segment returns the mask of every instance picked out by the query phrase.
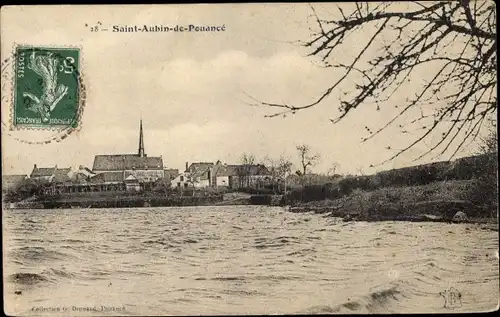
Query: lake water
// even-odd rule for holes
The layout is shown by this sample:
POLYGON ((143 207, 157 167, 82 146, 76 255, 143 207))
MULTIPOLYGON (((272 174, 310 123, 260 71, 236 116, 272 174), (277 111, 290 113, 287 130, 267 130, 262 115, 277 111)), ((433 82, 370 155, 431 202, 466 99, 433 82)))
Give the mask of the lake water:
POLYGON ((499 298, 498 231, 483 225, 430 223, 390 222, 371 223, 343 221, 318 215, 288 213, 284 209, 259 206, 234 206, 228 207, 142 208, 137 209, 3 210, 4 266, 4 309, 8 314, 25 315, 169 315, 335 313, 446 312, 487 311, 497 308, 499 298))

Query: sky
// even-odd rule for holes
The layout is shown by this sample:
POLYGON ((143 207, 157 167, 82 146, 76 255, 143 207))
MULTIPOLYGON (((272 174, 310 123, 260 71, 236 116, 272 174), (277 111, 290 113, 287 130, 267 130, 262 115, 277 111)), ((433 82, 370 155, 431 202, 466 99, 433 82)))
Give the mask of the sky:
MULTIPOLYGON (((300 104, 310 102, 327 88, 339 75, 330 70, 319 67, 314 59, 306 56, 310 51, 292 41, 307 39, 314 24, 310 7, 304 4, 221 4, 215 5, 101 6, 60 6, 2 7, 0 22, 2 60, 11 55, 14 45, 19 44, 50 46, 80 46, 83 79, 87 92, 80 130, 61 141, 47 144, 28 144, 54 135, 54 131, 9 131, 10 102, 2 96, 2 174, 29 174, 34 165, 63 167, 92 166, 94 155, 136 153, 138 145, 139 119, 143 121, 146 153, 150 156, 162 156, 165 167, 183 169, 186 162, 215 161, 237 164, 243 153, 253 154, 260 162, 266 157, 277 158, 282 155, 291 160, 299 170, 296 145, 308 144, 313 152, 321 154, 321 160, 311 171, 324 173, 336 165, 338 173, 348 174, 368 173, 427 162, 423 160, 414 163, 414 158, 427 149, 428 144, 423 143, 394 160, 374 168, 369 165, 381 163, 393 154, 386 146, 397 150, 415 138, 415 134, 400 134, 399 130, 392 126, 370 141, 360 142, 367 134, 365 126, 375 127, 383 125, 395 112, 392 106, 405 98, 404 94, 398 95, 380 111, 368 106, 354 112, 335 125, 330 120, 338 115, 340 90, 335 92, 322 105, 285 117, 266 118, 274 109, 250 106, 253 97, 264 101, 300 104), (144 25, 225 25, 225 31, 192 33, 130 33, 92 32, 85 25, 96 25, 99 20, 101 27, 144 25)), ((362 35, 350 41, 345 47, 354 49, 366 42, 370 34, 366 32, 367 39, 362 35)), ((318 11, 330 13, 336 10, 333 4, 314 4, 318 11)), ((333 58, 347 61, 354 56, 348 49, 333 58)), ((9 96, 9 84, 3 82, 2 95, 9 96)), ((457 156, 469 155, 474 149, 468 148, 457 156)), ((424 78, 426 73, 415 74, 424 78)))

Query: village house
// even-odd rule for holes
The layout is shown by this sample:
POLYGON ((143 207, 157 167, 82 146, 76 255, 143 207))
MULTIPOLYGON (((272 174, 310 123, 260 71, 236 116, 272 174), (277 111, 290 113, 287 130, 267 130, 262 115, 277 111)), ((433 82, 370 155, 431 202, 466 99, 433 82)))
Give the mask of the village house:
POLYGON ((53 167, 39 167, 35 164, 33 169, 30 175, 30 179, 36 182, 41 183, 53 183, 51 184, 60 183, 67 183, 71 181, 73 174, 71 168, 58 168, 57 165, 53 167))
POLYGON ((231 187, 233 178, 236 174, 235 170, 237 166, 233 165, 222 164, 219 160, 215 165, 212 170, 211 185, 213 187, 231 187))
POLYGON ((228 165, 217 161, 215 164, 210 162, 199 162, 190 164, 186 163, 186 167, 185 171, 177 176, 171 183, 172 187, 180 187, 185 188, 192 187, 196 188, 217 187, 223 187, 235 189, 245 187, 250 187, 259 188, 271 182, 271 173, 263 164, 245 165, 228 165))
POLYGON ((251 165, 229 165, 224 169, 222 169, 220 174, 221 176, 219 179, 217 176, 217 182, 216 186, 218 186, 220 180, 223 183, 227 180, 228 187, 233 189, 249 187, 252 188, 261 188, 268 185, 272 182, 272 177, 271 173, 267 167, 261 164, 253 164, 251 165))
POLYGON ((88 168, 81 165, 80 165, 78 169, 73 173, 72 180, 77 183, 84 183, 89 181, 92 177, 96 176, 97 175, 88 168))
POLYGON ((173 188, 183 188, 194 187, 189 177, 190 177, 189 173, 185 172, 181 172, 183 173, 179 173, 179 175, 170 181, 172 189, 173 188))
POLYGON ((178 169, 173 169, 165 168, 164 171, 164 176, 165 180, 168 180, 169 182, 174 179, 178 177, 180 174, 178 169))
POLYGON ((108 171, 110 172, 105 172, 97 174, 94 176, 90 178, 90 183, 94 184, 113 185, 118 185, 116 186, 110 186, 112 187, 116 187, 122 185, 121 187, 124 187, 124 174, 122 171, 108 171))
POLYGON ((211 183, 210 182, 212 170, 214 164, 210 162, 198 162, 189 164, 187 161, 185 171, 181 173, 175 178, 171 182, 171 187, 182 188, 189 188, 187 187, 202 188, 209 187, 211 183))

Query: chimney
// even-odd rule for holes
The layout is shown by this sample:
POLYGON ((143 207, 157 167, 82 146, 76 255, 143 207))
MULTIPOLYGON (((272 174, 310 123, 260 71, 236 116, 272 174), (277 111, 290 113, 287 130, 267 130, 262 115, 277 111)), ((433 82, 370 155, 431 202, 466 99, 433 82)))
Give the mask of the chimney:
POLYGON ((34 168, 36 169, 37 168, 37 164, 34 164, 34 168))
POLYGON ((186 162, 185 165, 185 171, 188 171, 188 162, 186 162))

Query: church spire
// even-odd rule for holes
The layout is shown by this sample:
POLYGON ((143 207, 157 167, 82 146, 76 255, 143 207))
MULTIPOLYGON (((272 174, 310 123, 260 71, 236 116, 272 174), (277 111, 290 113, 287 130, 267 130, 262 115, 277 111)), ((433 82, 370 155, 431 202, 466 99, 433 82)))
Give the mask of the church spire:
POLYGON ((138 156, 140 157, 144 157, 145 155, 144 144, 143 131, 142 122, 142 118, 140 121, 140 134, 139 141, 138 156))

